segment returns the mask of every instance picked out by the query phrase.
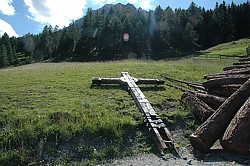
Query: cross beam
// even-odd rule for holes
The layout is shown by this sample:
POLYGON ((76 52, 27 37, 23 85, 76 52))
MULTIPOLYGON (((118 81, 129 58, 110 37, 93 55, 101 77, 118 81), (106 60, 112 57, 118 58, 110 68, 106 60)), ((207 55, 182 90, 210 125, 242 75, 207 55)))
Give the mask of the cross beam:
POLYGON ((159 85, 164 84, 165 81, 156 79, 139 79, 131 77, 128 72, 122 72, 120 78, 92 78, 92 84, 100 85, 103 84, 120 84, 125 85, 129 88, 128 89, 136 103, 137 107, 139 108, 143 115, 146 123, 150 130, 152 130, 154 135, 155 140, 160 153, 163 154, 166 149, 170 148, 174 150, 176 152, 174 140, 170 132, 164 123, 156 113, 154 109, 146 98, 145 96, 137 85, 138 84, 155 84, 159 85))

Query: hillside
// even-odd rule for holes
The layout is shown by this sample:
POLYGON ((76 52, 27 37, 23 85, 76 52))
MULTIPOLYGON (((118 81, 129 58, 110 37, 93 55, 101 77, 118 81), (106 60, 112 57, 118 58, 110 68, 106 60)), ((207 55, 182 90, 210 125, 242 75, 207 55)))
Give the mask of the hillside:
POLYGON ((242 39, 226 43, 220 44, 216 46, 210 48, 206 50, 199 51, 197 55, 194 59, 198 60, 211 59, 209 60, 224 59, 236 59, 242 56, 246 56, 247 55, 246 48, 248 48, 250 45, 250 40, 249 38, 245 38, 243 39, 242 39))
POLYGON ((244 38, 246 39, 242 39, 234 41, 228 43, 220 44, 216 46, 210 48, 204 51, 205 52, 211 54, 216 54, 229 55, 242 56, 246 56, 246 49, 249 45, 250 47, 250 38, 244 38))

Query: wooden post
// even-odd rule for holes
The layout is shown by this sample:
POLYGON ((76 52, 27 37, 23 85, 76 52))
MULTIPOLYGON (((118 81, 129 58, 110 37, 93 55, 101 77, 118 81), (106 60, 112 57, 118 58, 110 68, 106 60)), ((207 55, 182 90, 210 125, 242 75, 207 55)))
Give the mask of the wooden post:
POLYGON ((98 84, 96 85, 105 84, 120 84, 127 85, 128 89, 135 101, 138 108, 139 108, 143 115, 147 124, 153 132, 158 149, 161 154, 164 154, 164 150, 168 149, 169 148, 174 149, 176 152, 174 140, 170 132, 167 128, 166 126, 157 114, 138 86, 136 85, 139 84, 158 84, 156 85, 164 84, 165 81, 156 79, 139 79, 131 77, 128 72, 123 72, 121 73, 122 77, 120 78, 92 78, 92 84, 98 84))

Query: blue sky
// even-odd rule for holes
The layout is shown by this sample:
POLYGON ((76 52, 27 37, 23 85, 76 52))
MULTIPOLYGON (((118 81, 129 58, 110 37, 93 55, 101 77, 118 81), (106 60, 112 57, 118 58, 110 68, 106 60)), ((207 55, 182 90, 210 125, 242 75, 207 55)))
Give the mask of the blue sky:
MULTIPOLYGON (((163 9, 169 6, 174 9, 177 8, 188 8, 191 2, 195 2, 199 6, 204 7, 207 9, 214 9, 216 2, 220 3, 224 0, 0 0, 0 37, 5 31, 11 36, 21 36, 28 33, 36 34, 42 31, 43 27, 46 25, 50 25, 54 26, 57 25, 61 28, 68 25, 69 23, 82 17, 86 11, 88 7, 95 9, 102 7, 105 4, 112 4, 121 3, 125 4, 130 3, 135 5, 136 7, 140 7, 146 10, 153 9, 157 6, 161 5, 163 9)), ((237 4, 247 2, 247 0, 234 0, 233 2, 237 4)), ((232 0, 225 0, 227 4, 231 4, 232 0)))

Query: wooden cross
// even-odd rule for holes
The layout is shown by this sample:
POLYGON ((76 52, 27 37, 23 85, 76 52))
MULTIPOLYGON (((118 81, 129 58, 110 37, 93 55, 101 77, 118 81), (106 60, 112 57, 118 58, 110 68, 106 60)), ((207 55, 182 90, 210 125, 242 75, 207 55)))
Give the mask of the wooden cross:
POLYGON ((131 77, 128 72, 122 72, 121 75, 123 77, 117 78, 92 78, 92 84, 100 85, 103 84, 120 84, 125 85, 129 88, 128 89, 136 103, 137 107, 139 108, 143 115, 146 123, 150 130, 152 130, 154 135, 155 140, 160 153, 163 154, 166 149, 170 148, 176 151, 173 138, 166 126, 160 118, 156 113, 154 109, 144 95, 140 89, 137 85, 138 84, 158 84, 156 85, 164 84, 165 81, 156 79, 139 79, 131 77))

